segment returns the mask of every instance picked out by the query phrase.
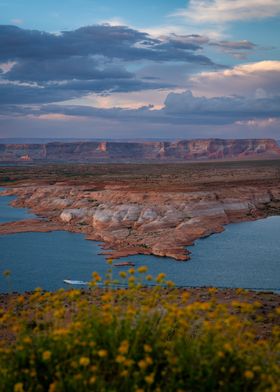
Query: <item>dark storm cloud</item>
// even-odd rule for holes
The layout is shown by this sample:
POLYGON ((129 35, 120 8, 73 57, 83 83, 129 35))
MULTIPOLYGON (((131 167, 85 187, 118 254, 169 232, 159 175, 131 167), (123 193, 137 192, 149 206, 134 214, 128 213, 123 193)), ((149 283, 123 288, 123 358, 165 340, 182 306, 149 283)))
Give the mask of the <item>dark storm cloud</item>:
POLYGON ((107 65, 100 69, 100 63, 95 58, 75 56, 65 59, 66 58, 61 59, 23 60, 14 65, 12 69, 4 75, 4 78, 8 80, 15 80, 36 82, 40 82, 78 79, 82 80, 111 78, 116 79, 123 79, 132 78, 134 75, 126 70, 124 67, 113 65, 107 65))
POLYGON ((55 82, 46 84, 43 86, 6 83, 4 84, 0 83, 0 104, 29 104, 58 102, 81 97, 91 93, 108 94, 115 92, 126 92, 146 90, 150 89, 171 88, 175 86, 167 83, 157 83, 139 80, 134 78, 121 79, 105 78, 107 79, 93 80, 72 80, 59 83, 55 82))
POLYGON ((176 40, 169 39, 165 42, 161 40, 152 38, 146 33, 135 30, 124 26, 94 25, 80 28, 72 31, 64 31, 57 35, 45 32, 34 30, 27 30, 12 26, 0 26, 0 60, 5 61, 10 61, 24 59, 44 59, 63 58, 73 56, 88 56, 99 55, 110 59, 117 58, 126 61, 146 60, 159 61, 182 61, 212 64, 211 60, 205 56, 197 55, 190 52, 198 49, 198 45, 190 43, 180 46, 176 40))
POLYGON ((48 103, 62 101, 83 96, 92 93, 103 93, 140 91, 146 89, 157 89, 174 87, 174 84, 164 82, 158 78, 139 77, 125 68, 135 61, 148 61, 154 63, 172 63, 176 62, 200 65, 212 65, 211 60, 194 52, 201 47, 195 42, 189 42, 184 38, 174 35, 166 38, 154 39, 146 33, 124 26, 95 25, 80 28, 72 31, 66 31, 56 34, 34 30, 28 30, 13 26, 0 26, 0 63, 11 62, 11 68, 0 75, 0 103, 15 104, 48 103))

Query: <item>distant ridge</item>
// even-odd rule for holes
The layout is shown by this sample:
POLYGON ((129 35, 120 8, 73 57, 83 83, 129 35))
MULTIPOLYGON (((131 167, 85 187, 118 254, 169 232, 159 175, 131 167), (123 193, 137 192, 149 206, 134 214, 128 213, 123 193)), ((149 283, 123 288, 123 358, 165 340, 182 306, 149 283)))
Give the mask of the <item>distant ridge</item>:
POLYGON ((142 162, 149 161, 162 162, 178 162, 194 160, 228 159, 261 158, 280 158, 280 148, 276 141, 272 139, 195 139, 191 140, 163 141, 83 141, 40 143, 33 144, 29 143, 25 144, 0 144, 0 163, 39 162, 142 162))
POLYGON ((117 142, 140 142, 161 141, 159 142, 166 141, 174 141, 179 139, 177 138, 133 138, 135 139, 127 138, 0 138, 0 144, 44 144, 58 142, 68 143, 77 142, 96 142, 94 141, 100 142, 104 141, 117 142))

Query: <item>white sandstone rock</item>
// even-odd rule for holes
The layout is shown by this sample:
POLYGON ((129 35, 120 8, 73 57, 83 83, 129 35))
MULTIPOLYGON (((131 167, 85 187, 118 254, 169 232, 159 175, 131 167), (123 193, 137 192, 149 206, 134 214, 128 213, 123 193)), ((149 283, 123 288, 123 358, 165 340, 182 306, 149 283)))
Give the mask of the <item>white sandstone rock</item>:
POLYGON ((85 216, 86 216, 86 210, 84 209, 67 209, 69 210, 64 210, 60 215, 60 219, 64 222, 69 223, 72 219, 77 218, 81 218, 85 216))

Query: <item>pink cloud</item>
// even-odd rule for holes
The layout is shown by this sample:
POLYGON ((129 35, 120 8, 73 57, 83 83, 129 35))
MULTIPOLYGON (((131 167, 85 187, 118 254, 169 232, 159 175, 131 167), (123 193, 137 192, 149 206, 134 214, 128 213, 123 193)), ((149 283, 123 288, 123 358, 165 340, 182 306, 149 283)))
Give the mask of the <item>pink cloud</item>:
POLYGON ((226 96, 231 95, 258 96, 262 90, 262 97, 268 92, 272 95, 277 95, 279 91, 280 65, 280 61, 259 61, 261 62, 250 63, 234 66, 233 68, 211 72, 204 72, 194 75, 189 79, 194 93, 200 95, 205 95, 209 96, 222 95, 226 96))
POLYGON ((47 113, 49 114, 33 115, 29 115, 26 117, 30 118, 42 120, 47 120, 47 121, 51 120, 66 121, 80 121, 83 119, 80 115, 80 117, 58 113, 47 113))

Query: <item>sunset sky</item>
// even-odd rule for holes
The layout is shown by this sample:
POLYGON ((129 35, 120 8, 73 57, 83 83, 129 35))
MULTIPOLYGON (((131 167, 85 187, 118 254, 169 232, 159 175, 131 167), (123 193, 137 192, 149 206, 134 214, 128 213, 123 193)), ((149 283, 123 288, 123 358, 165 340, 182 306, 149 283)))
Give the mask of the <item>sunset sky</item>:
POLYGON ((113 0, 0 0, 0 138, 171 138, 235 138, 280 137, 280 0, 272 0, 113 0))

